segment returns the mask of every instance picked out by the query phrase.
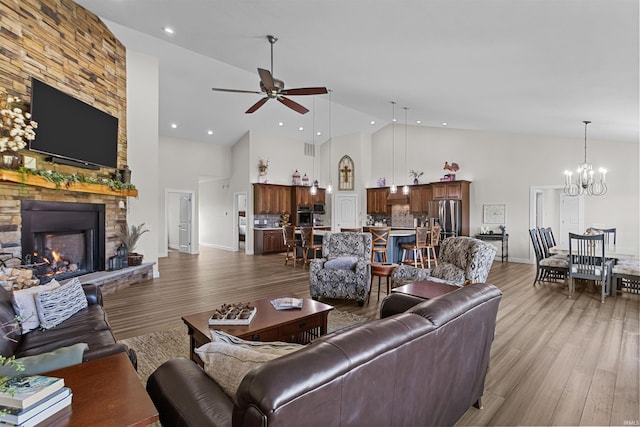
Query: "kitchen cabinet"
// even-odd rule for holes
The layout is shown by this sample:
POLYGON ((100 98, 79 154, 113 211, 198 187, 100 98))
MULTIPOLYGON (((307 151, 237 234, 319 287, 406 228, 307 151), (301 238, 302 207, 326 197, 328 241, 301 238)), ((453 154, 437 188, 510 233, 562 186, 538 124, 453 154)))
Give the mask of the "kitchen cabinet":
POLYGON ((310 191, 311 187, 305 186, 292 186, 294 195, 292 198, 295 204, 294 207, 294 212, 300 206, 312 206, 316 203, 325 203, 326 190, 322 188, 318 188, 316 195, 312 195, 310 191))
POLYGON ((287 212, 291 213, 291 187, 282 185, 266 184, 254 184, 254 214, 281 214, 287 212))
POLYGON ((470 181, 451 181, 453 182, 441 183, 432 183, 433 200, 463 200, 466 192, 467 197, 468 197, 470 181))
POLYGON ((410 213, 429 213, 429 204, 432 199, 432 189, 430 184, 425 184, 421 185, 411 186, 410 197, 410 213))
POLYGON ((254 254, 264 254, 284 252, 286 248, 284 244, 283 229, 254 229, 254 254))
POLYGON ((387 200, 389 193, 389 187, 381 187, 377 188, 367 188, 367 214, 389 214, 391 210, 389 205, 387 205, 387 200))

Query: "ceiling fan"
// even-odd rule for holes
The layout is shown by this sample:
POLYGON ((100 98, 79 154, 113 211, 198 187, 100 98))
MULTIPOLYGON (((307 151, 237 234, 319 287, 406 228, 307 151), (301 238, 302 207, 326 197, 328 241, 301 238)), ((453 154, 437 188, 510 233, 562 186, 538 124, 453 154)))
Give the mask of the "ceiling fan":
POLYGON ((271 71, 259 68, 257 69, 260 77, 260 87, 261 91, 237 90, 233 89, 211 88, 215 91, 262 94, 266 95, 247 110, 247 114, 255 112, 270 99, 276 99, 286 106, 301 114, 306 114, 309 110, 300 104, 282 95, 292 96, 325 94, 329 91, 324 87, 315 87, 286 89, 283 81, 273 77, 273 45, 277 42, 277 38, 271 35, 267 35, 267 39, 271 45, 271 71))

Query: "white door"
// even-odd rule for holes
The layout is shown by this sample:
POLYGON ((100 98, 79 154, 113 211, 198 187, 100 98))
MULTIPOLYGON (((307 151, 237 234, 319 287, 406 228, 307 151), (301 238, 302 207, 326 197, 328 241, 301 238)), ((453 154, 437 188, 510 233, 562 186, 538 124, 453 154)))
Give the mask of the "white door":
POLYGON ((569 244, 568 233, 574 233, 578 234, 582 233, 583 221, 581 217, 582 213, 583 196, 573 197, 560 194, 560 236, 554 236, 558 245, 564 248, 568 248, 569 244))
POLYGON ((336 194, 334 200, 335 206, 334 211, 335 219, 332 223, 334 224, 333 230, 337 232, 342 228, 353 228, 357 227, 358 198, 356 194, 342 195, 336 194))
POLYGON ((179 230, 179 252, 191 253, 191 194, 184 194, 180 196, 180 207, 179 230))

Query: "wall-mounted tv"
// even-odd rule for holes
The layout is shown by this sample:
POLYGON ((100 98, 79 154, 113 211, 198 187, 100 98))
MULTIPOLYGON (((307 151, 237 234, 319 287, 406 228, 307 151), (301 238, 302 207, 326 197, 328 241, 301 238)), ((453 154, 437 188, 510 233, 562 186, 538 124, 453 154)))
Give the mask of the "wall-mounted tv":
POLYGON ((38 123, 35 140, 30 142, 30 150, 53 156, 51 161, 93 169, 102 166, 110 168, 117 168, 118 136, 118 119, 90 105, 60 91, 32 77, 31 112, 34 120, 38 123))

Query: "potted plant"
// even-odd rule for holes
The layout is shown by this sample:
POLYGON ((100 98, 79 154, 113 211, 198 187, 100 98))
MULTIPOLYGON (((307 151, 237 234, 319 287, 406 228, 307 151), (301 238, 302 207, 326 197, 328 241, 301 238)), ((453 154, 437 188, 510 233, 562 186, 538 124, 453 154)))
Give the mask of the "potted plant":
POLYGON ((149 231, 150 230, 144 228, 145 222, 138 225, 133 225, 129 228, 126 224, 120 224, 120 238, 122 242, 126 247, 128 251, 128 266, 134 266, 142 264, 143 255, 135 252, 136 246, 141 235, 149 231))

